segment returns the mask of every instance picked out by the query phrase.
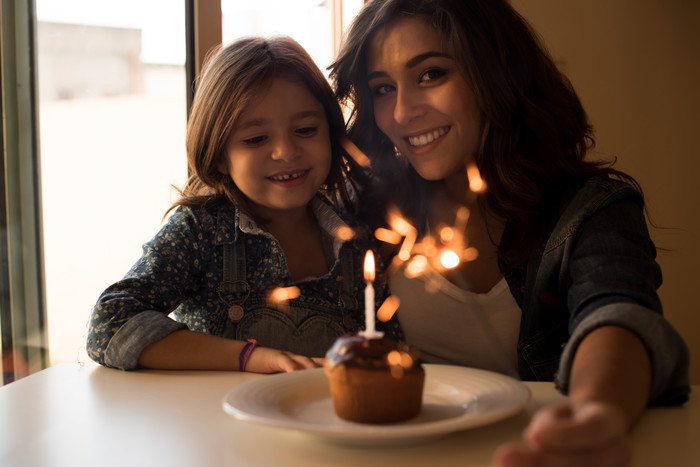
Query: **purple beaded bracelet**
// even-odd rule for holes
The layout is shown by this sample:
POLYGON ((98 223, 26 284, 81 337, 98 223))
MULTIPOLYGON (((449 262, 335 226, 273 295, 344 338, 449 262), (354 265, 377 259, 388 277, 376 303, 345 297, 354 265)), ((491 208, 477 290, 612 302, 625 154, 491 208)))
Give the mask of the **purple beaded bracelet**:
POLYGON ((239 371, 245 372, 245 368, 250 355, 254 349, 258 344, 255 339, 248 339, 247 343, 243 347, 239 356, 239 371))

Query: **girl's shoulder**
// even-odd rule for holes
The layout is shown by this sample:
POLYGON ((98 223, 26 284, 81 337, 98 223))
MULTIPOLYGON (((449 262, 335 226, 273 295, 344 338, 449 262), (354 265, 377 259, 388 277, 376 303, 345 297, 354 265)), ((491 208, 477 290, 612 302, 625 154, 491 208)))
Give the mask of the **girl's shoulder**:
POLYGON ((222 236, 227 237, 232 235, 238 223, 238 212, 234 205, 227 200, 218 200, 214 202, 195 207, 187 206, 179 206, 175 209, 167 220, 164 229, 171 231, 178 231, 181 233, 189 232, 201 237, 210 237, 217 238, 222 236))

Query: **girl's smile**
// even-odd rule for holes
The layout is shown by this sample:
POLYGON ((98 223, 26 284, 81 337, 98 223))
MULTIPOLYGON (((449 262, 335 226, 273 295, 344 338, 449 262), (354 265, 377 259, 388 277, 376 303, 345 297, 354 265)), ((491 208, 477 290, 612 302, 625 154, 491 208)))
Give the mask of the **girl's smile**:
POLYGON ((304 184, 310 171, 308 168, 304 170, 296 171, 287 171, 276 173, 267 177, 270 180, 274 183, 276 183, 283 187, 290 188, 300 186, 304 184))
POLYGON ((331 146, 328 122, 322 105, 305 86, 295 81, 284 78, 274 78, 268 86, 264 86, 255 94, 238 119, 228 139, 226 157, 219 170, 230 175, 240 190, 252 202, 258 216, 271 218, 281 211, 304 210, 328 176, 331 163, 331 146))

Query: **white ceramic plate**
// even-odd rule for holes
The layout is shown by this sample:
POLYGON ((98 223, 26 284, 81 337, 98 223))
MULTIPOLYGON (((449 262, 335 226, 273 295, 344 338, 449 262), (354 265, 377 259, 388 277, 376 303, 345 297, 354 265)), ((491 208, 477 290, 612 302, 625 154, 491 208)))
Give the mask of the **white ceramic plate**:
POLYGON ((430 438, 465 429, 486 425, 509 417, 520 411, 530 399, 529 389, 519 381, 501 374, 459 366, 424 364, 426 376, 421 413, 416 418, 402 423, 383 425, 362 424, 344 421, 335 415, 326 376, 322 368, 266 376, 236 387, 225 396, 223 403, 224 410, 238 419, 274 427, 297 430, 330 441, 354 444, 388 444, 409 442, 418 438, 430 438))

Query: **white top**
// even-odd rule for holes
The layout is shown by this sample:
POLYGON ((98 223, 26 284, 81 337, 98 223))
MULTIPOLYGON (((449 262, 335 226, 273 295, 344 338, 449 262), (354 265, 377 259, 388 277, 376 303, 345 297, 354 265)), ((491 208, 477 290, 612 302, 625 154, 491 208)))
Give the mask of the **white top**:
POLYGON ((428 363, 454 364, 489 370, 518 377, 516 351, 521 315, 521 311, 512 295, 504 278, 487 293, 475 293, 459 287, 431 269, 414 278, 407 277, 402 268, 389 279, 390 291, 401 299, 397 315, 407 341, 421 351, 421 358, 428 363))

